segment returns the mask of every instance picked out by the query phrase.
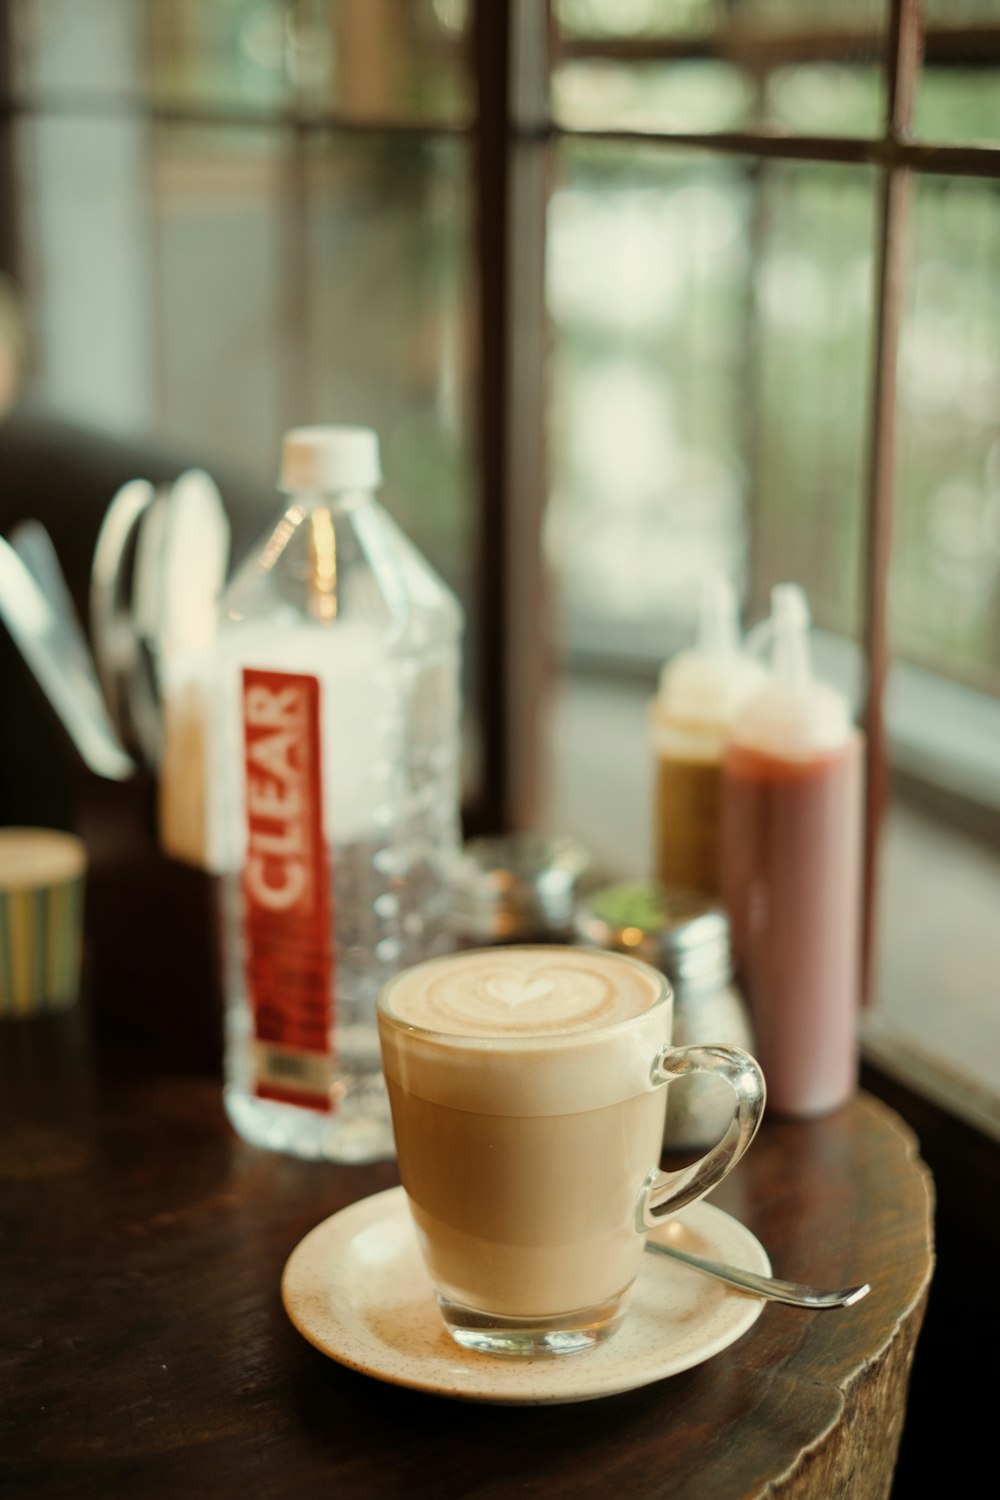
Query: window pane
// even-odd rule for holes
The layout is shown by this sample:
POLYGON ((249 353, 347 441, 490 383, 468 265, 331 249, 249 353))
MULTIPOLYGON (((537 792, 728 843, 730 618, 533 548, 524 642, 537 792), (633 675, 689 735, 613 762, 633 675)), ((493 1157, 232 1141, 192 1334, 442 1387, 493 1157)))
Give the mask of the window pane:
POLYGON ((302 329, 297 350, 308 366, 309 420, 363 423, 378 428, 382 444, 386 503, 407 534, 464 602, 467 624, 464 655, 467 720, 464 738, 466 791, 472 793, 479 783, 478 708, 478 611, 476 603, 477 491, 472 433, 474 392, 470 320, 473 290, 471 257, 468 147, 460 140, 382 135, 348 139, 319 132, 311 139, 305 162, 306 205, 302 267, 307 326, 302 329))
POLYGON ((791 579, 805 586, 817 624, 849 635, 857 630, 861 514, 865 484, 870 378, 875 186, 873 173, 864 168, 773 163, 762 168, 754 263, 754 352, 749 387, 751 411, 748 463, 753 479, 754 597, 761 608, 773 583, 791 579))
POLYGON ((150 232, 144 176, 146 134, 144 123, 128 115, 107 118, 42 113, 26 115, 14 126, 22 201, 19 207, 23 272, 31 330, 31 395, 64 415, 120 432, 147 429, 152 419, 154 399, 152 351, 150 232))
POLYGON ((914 132, 926 139, 939 142, 996 143, 1000 138, 1000 0, 925 0, 926 32, 925 61, 914 109, 914 132))
POLYGON ((409 119, 459 121, 469 113, 469 88, 465 50, 469 7, 460 0, 216 0, 152 0, 151 35, 154 77, 158 96, 175 102, 274 107, 298 103, 316 109, 332 108, 356 119, 409 119))
POLYGON ((548 553, 559 576, 571 644, 584 651, 658 653, 670 637, 687 628, 706 568, 719 569, 740 583, 745 551, 746 481, 742 447, 746 384, 744 353, 749 316, 750 171, 743 163, 589 144, 563 145, 550 215, 548 281, 555 336, 553 371, 553 487, 548 522, 548 553))
POLYGON ((766 122, 797 133, 837 136, 862 136, 880 134, 884 123, 884 74, 866 55, 851 66, 836 61, 801 63, 776 69, 769 75, 766 85, 766 122))
POLYGON ((12 80, 15 90, 37 100, 61 96, 127 96, 142 91, 143 6, 132 0, 8 0, 12 39, 12 80))
POLYGON ((562 32, 569 37, 616 39, 620 38, 679 37, 702 34, 711 28, 721 16, 724 7, 715 0, 679 0, 679 3, 664 5, 656 0, 554 0, 553 8, 554 16, 562 32))
POLYGON ((313 0, 312 10, 303 6, 296 12, 291 34, 299 90, 308 98, 361 119, 408 118, 461 122, 471 116, 473 95, 467 46, 471 13, 471 0, 313 0), (325 51, 325 74, 315 68, 315 59, 325 51))
POLYGON ((847 634, 857 629, 861 513, 865 474, 870 353, 874 180, 868 169, 697 160, 591 144, 563 148, 561 180, 552 200, 549 255, 550 303, 557 333, 554 361, 554 481, 548 528, 549 554, 561 580, 570 644, 582 651, 655 655, 692 620, 704 570, 719 569, 750 593, 758 614, 773 583, 793 579, 806 587, 818 625, 847 634))
POLYGON ((614 39, 666 37, 677 39, 703 36, 732 27, 752 26, 779 33, 829 32, 837 25, 862 31, 874 21, 883 24, 887 8, 886 0, 668 0, 554 0, 553 10, 557 21, 566 36, 614 39))
POLYGON ((159 340, 157 434, 178 447, 228 459, 268 477, 276 471, 278 446, 286 412, 281 390, 282 360, 282 142, 270 132, 162 126, 153 135, 152 203, 159 340))
POLYGON ((294 92, 286 55, 286 31, 293 8, 289 0, 225 0, 207 5, 198 0, 152 0, 149 9, 150 63, 154 90, 158 98, 182 105, 198 103, 268 107, 290 103, 294 92))
POLYGON ((569 128, 606 128, 696 133, 732 129, 753 123, 756 95, 752 80, 738 68, 725 62, 707 59, 670 64, 628 63, 595 59, 565 62, 554 70, 552 107, 555 120, 569 128))
POLYGON ((898 524, 892 576, 892 622, 896 647, 909 660, 1000 694, 1000 289, 995 271, 1000 260, 1000 190, 996 183, 929 177, 915 181, 912 258, 899 364, 898 524))
POLYGON ((886 37, 886 0, 830 0, 830 4, 791 0, 743 0, 728 6, 713 0, 691 0, 686 4, 659 5, 653 0, 563 0, 558 7, 562 59, 553 77, 553 109, 558 122, 573 128, 621 128, 698 132, 764 125, 819 135, 870 135, 881 131, 884 112, 884 83, 881 69, 886 37))
POLYGON ((382 435, 387 488, 395 513, 411 538, 468 602, 474 556, 468 308, 471 295, 467 148, 459 141, 387 138, 340 143, 317 135, 308 157, 308 223, 305 268, 308 290, 309 322, 304 353, 311 367, 311 419, 376 425, 382 435))
POLYGON ((854 47, 871 45, 873 35, 880 38, 885 32, 891 0, 735 0, 731 6, 724 1, 715 8, 722 14, 729 14, 741 25, 752 25, 767 33, 790 38, 807 37, 815 46, 834 36, 840 37, 845 45, 854 47))

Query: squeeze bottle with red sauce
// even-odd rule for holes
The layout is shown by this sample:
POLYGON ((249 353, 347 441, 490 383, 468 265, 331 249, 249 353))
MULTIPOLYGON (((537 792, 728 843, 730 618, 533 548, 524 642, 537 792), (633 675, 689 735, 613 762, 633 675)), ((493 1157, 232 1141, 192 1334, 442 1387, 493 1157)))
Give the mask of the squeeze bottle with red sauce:
POLYGON ((774 588, 771 616, 762 631, 771 638, 772 680, 746 702, 734 722, 723 760, 721 835, 721 893, 730 918, 735 967, 752 1013, 756 1055, 766 1076, 769 1109, 785 1117, 812 1117, 831 1111, 851 1098, 857 1083, 857 1027, 860 969, 860 896, 863 742, 844 696, 812 676, 808 643, 809 611, 803 592, 794 584, 774 588))

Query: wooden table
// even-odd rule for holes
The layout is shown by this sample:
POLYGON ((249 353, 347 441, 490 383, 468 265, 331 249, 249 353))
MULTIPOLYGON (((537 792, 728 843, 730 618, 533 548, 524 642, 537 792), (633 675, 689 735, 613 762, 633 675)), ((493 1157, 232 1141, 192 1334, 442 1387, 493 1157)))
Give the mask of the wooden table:
POLYGON ((746 1159, 712 1199, 747 1224, 768 1248, 777 1274, 831 1286, 869 1279, 875 1290, 852 1310, 814 1314, 769 1304, 752 1330, 717 1358, 670 1380, 588 1405, 509 1409, 456 1403, 368 1380, 324 1358, 295 1332, 280 1306, 279 1279, 288 1253, 314 1224, 359 1197, 395 1184, 393 1162, 359 1169, 309 1163, 256 1150, 235 1138, 224 1117, 217 1080, 184 1075, 150 1054, 96 1039, 80 1009, 65 1016, 0 1027, 0 1372, 0 1494, 25 1500, 41 1497, 209 1497, 435 1497, 673 1497, 678 1500, 730 1500, 757 1495, 861 1499, 888 1494, 904 1414, 909 1370, 932 1272, 931 1183, 907 1129, 893 1113, 866 1094, 832 1117, 813 1123, 766 1122, 746 1159))

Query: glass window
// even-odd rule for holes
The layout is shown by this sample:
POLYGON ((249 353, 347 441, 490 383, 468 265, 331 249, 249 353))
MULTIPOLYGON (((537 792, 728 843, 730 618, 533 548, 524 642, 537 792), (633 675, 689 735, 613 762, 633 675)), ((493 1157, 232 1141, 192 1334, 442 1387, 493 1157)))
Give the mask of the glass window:
POLYGON ((292 25, 296 9, 288 0, 223 0, 207 5, 195 0, 157 0, 149 9, 149 65, 152 89, 157 99, 179 107, 199 103, 213 107, 240 105, 272 110, 292 102, 295 93, 294 52, 292 25))
POLYGON ((1000 960, 989 914, 998 882, 1000 600, 997 253, 1000 170, 962 148, 996 143, 1000 120, 997 0, 927 0, 924 59, 917 64, 913 138, 936 143, 933 152, 884 136, 888 5, 858 3, 602 4, 600 0, 561 0, 552 99, 560 140, 549 224, 549 298, 554 327, 549 554, 563 604, 564 658, 551 713, 552 823, 590 841, 604 865, 638 875, 649 866, 652 792, 646 716, 655 665, 692 636, 698 569, 716 565, 739 583, 750 621, 761 617, 772 583, 791 578, 805 585, 816 621, 819 668, 863 707, 872 507, 892 532, 888 602, 891 657, 885 713, 892 788, 875 896, 873 1000, 865 1025, 870 1054, 993 1130, 1000 1040, 993 975, 1000 960), (689 192, 693 203, 723 197, 732 228, 726 256, 707 247, 700 213, 670 215, 689 192), (879 495, 870 465, 879 390, 895 395, 880 433, 895 491, 879 495), (899 193, 884 223, 879 161, 903 160, 912 168, 909 206, 899 193), (685 460, 706 448, 723 461, 710 492, 685 460), (733 132, 710 159, 670 138, 733 132), (880 297, 888 299, 882 387, 876 376, 880 297), (902 268, 880 291, 880 240, 902 268), (661 138, 641 150, 614 143, 617 131, 661 138), (892 340, 896 289, 902 297, 898 360, 892 340), (572 137, 599 131, 600 145, 572 137), (942 155, 955 146, 955 173, 942 155))
POLYGON ((898 524, 892 576, 893 635, 898 651, 915 664, 1000 695, 1000 286, 996 273, 1000 258, 1000 184, 936 176, 917 179, 912 210, 912 243, 899 364, 898 524))
POLYGON ((163 124, 152 130, 149 209, 153 228, 158 338, 156 356, 158 390, 154 430, 172 447, 192 446, 209 460, 213 455, 268 476, 274 470, 285 414, 283 378, 287 374, 289 329, 284 326, 283 255, 283 145, 275 131, 163 124))
POLYGON ((461 140, 376 134, 362 141, 318 133, 306 152, 300 306, 304 319, 295 353, 309 368, 305 408, 311 421, 336 413, 338 420, 374 425, 381 434, 387 499, 403 528, 465 602, 469 623, 466 658, 474 660, 478 633, 474 600, 476 547, 469 336, 470 215, 468 150, 461 140))
POLYGON ((751 190, 743 164, 586 143, 563 148, 550 208, 548 256, 549 301, 556 335, 552 367, 552 491, 548 520, 548 551, 558 574, 571 647, 590 656, 659 650, 686 623, 698 597, 699 576, 708 566, 743 580, 746 542, 747 495, 742 446, 745 392, 744 339, 749 313, 749 230, 751 190))
POLYGON ((177 105, 242 106, 274 110, 296 104, 358 120, 466 120, 470 97, 466 52, 469 7, 460 0, 212 0, 154 0, 151 12, 151 70, 156 97, 177 105))
POLYGON ((29 304, 33 341, 30 398, 65 415, 113 432, 151 436, 177 454, 273 485, 282 431, 300 422, 371 423, 380 433, 388 503, 414 541, 460 595, 470 618, 466 652, 470 791, 475 789, 479 631, 474 598, 478 538, 473 464, 470 148, 463 136, 473 92, 469 64, 470 7, 462 0, 216 0, 9 0, 15 94, 9 109, 19 176, 20 279, 29 304))
POLYGON ((930 141, 996 144, 1000 139, 1000 5, 996 0, 924 0, 925 31, 925 60, 916 97, 913 122, 915 134, 930 141))
POLYGON ((131 0, 7 0, 11 44, 10 69, 12 85, 17 94, 42 105, 72 98, 89 103, 143 95, 146 77, 144 46, 145 7, 131 0))
POLYGON ((32 394, 66 415, 118 432, 146 430, 154 418, 152 239, 144 177, 146 129, 144 122, 129 116, 39 111, 14 122, 17 174, 24 193, 18 215, 22 288, 29 306, 32 394))
POLYGON ((853 636, 860 626, 859 570, 870 400, 875 218, 874 176, 870 169, 825 164, 769 163, 762 168, 758 185, 757 244, 754 256, 754 314, 745 398, 749 416, 747 466, 753 484, 753 607, 762 612, 774 583, 793 578, 806 588, 815 622, 826 629, 853 636))
POLYGON ((385 436, 384 461, 389 482, 397 493, 400 519, 419 546, 433 552, 465 594, 469 570, 468 333, 467 329, 469 240, 468 166, 466 146, 453 140, 382 136, 349 142, 320 135, 311 141, 307 157, 305 273, 310 313, 304 351, 313 368, 312 415, 335 411, 347 421, 372 422, 385 436))
POLYGON ((563 149, 549 213, 549 299, 556 335, 552 375, 553 486, 549 514, 549 550, 566 610, 568 646, 589 656, 626 651, 652 659, 691 625, 705 570, 723 571, 761 609, 773 583, 795 577, 808 589, 818 623, 851 634, 858 630, 860 536, 871 354, 874 196, 870 169, 712 159, 607 145, 574 144, 563 149))
POLYGON ((730 130, 753 122, 757 100, 753 83, 737 66, 709 58, 666 64, 642 62, 630 64, 604 59, 573 60, 572 55, 553 74, 553 113, 560 125, 581 130, 608 128, 655 131, 665 129, 683 133, 730 130))
POLYGON ((883 60, 887 10, 884 0, 864 0, 832 6, 804 0, 733 0, 693 0, 665 5, 652 0, 558 0, 557 62, 553 75, 553 107, 556 120, 568 128, 709 133, 764 125, 823 136, 879 134, 885 109, 883 60))

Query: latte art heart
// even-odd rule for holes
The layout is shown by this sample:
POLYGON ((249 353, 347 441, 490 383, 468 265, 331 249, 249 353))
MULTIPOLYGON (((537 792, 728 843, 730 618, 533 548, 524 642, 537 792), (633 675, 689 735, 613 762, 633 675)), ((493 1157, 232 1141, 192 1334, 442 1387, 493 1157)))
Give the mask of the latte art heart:
POLYGON ((496 975, 486 979, 483 985, 485 994, 507 1006, 513 1008, 532 1001, 542 999, 552 994, 555 987, 551 979, 539 978, 529 980, 514 976, 506 976, 496 975))
POLYGON ((504 1038, 565 1035, 606 1027, 638 1015, 657 1003, 662 993, 662 980, 651 970, 615 955, 579 948, 538 947, 458 953, 419 964, 391 984, 392 1012, 402 1021, 432 1031, 456 1035, 504 1038))

